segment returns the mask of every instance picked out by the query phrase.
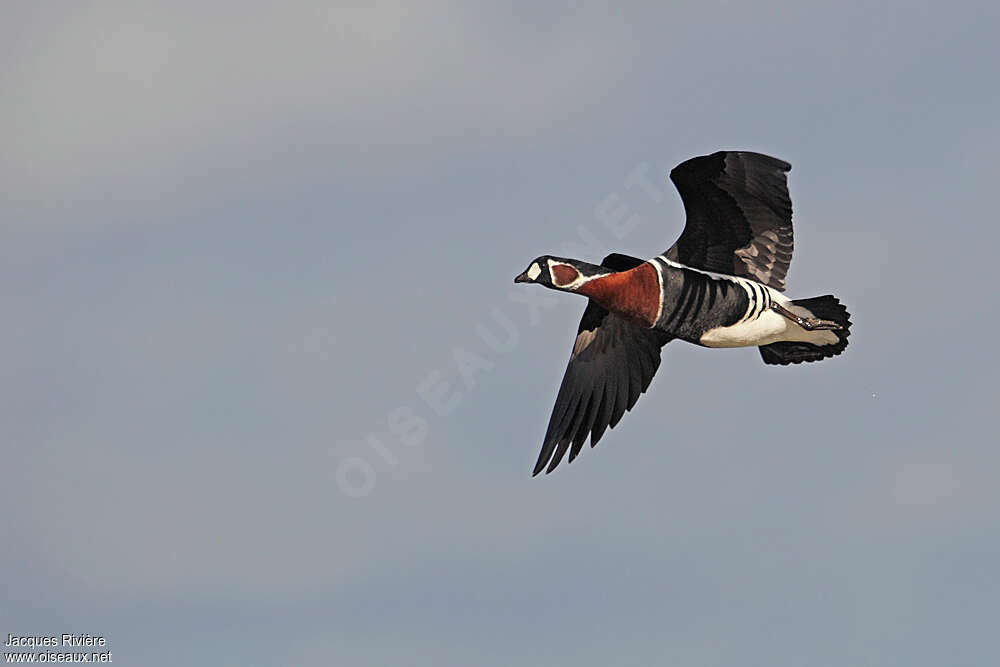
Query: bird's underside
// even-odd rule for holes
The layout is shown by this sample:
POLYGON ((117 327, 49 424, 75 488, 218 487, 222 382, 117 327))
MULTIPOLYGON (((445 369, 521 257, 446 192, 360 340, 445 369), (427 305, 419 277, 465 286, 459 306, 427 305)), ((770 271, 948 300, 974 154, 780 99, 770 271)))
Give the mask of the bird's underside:
POLYGON ((669 174, 682 198, 688 220, 678 241, 663 254, 648 261, 615 253, 606 257, 599 266, 547 256, 540 257, 515 282, 532 282, 563 291, 572 291, 589 297, 533 474, 553 471, 567 454, 570 462, 581 452, 588 435, 592 446, 630 410, 649 385, 660 364, 660 348, 675 338, 708 347, 758 347, 764 363, 780 365, 818 360, 839 354, 847 345, 850 323, 846 309, 832 296, 793 300, 782 295, 793 246, 790 202, 786 182, 787 163, 765 155, 745 152, 721 152, 685 161, 669 174))

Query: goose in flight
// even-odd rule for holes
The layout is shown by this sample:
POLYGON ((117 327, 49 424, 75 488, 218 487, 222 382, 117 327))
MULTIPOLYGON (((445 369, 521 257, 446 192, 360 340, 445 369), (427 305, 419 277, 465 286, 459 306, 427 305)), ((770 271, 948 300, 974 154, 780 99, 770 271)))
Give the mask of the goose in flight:
POLYGON ((609 427, 613 428, 645 391, 659 366, 661 348, 675 338, 706 347, 757 347, 764 363, 782 365, 817 361, 840 354, 847 346, 851 323, 846 308, 832 295, 793 300, 782 295, 793 249, 792 211, 786 179, 790 164, 759 153, 723 151, 686 160, 669 173, 680 195, 686 212, 686 224, 679 238, 666 252, 647 261, 613 252, 596 265, 573 259, 544 255, 535 259, 513 282, 538 284, 551 289, 583 295, 588 299, 533 474, 553 471, 568 452, 569 463, 575 459, 589 435, 593 448, 609 427))

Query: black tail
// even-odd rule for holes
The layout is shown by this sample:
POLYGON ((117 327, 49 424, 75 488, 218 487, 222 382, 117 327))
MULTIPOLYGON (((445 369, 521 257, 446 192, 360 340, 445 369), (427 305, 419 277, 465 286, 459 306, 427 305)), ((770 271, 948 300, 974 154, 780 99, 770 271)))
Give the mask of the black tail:
POLYGON ((804 342, 780 342, 758 347, 764 363, 781 365, 817 361, 840 354, 847 347, 851 323, 849 319, 850 315, 837 298, 831 295, 827 295, 807 299, 793 300, 791 304, 808 309, 814 317, 835 321, 845 328, 833 332, 839 339, 837 343, 825 345, 816 345, 804 342))

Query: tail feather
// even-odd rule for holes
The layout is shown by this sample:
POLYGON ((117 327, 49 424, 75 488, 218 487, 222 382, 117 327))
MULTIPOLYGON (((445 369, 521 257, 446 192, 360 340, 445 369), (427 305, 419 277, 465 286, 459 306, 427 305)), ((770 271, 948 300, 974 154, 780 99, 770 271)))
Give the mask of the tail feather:
POLYGON ((843 330, 833 331, 839 340, 835 343, 826 345, 816 345, 804 342, 778 342, 758 347, 764 364, 784 365, 816 361, 838 355, 847 347, 851 323, 850 314, 837 298, 831 295, 826 295, 807 299, 792 300, 792 304, 806 309, 815 317, 834 321, 843 326, 843 330))

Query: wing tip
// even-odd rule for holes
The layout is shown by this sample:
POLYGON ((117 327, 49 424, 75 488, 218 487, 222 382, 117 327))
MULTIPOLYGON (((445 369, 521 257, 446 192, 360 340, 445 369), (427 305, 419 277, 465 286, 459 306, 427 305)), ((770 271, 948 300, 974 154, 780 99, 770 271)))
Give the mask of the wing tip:
POLYGON ((771 155, 766 154, 754 151, 721 151, 715 155, 737 155, 744 159, 749 158, 786 172, 791 170, 792 165, 786 161, 771 155))
POLYGON ((791 164, 777 157, 753 151, 729 150, 721 150, 710 154, 693 157, 686 160, 677 165, 671 170, 669 175, 670 179, 676 183, 693 182, 706 177, 714 173, 722 173, 727 168, 727 160, 732 156, 745 160, 757 162, 761 165, 787 173, 793 168, 791 164))

